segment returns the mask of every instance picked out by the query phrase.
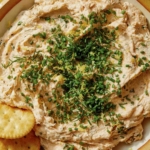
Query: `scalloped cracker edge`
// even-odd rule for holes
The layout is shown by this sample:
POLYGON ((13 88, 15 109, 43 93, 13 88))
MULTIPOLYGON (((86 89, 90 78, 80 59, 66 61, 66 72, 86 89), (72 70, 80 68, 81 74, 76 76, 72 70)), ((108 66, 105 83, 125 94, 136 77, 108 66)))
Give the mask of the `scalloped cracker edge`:
POLYGON ((40 150, 40 138, 36 136, 35 135, 34 131, 32 130, 30 133, 22 138, 16 139, 4 139, 0 138, 0 150, 40 150))
POLYGON ((22 137, 28 134, 33 128, 35 124, 35 119, 33 114, 30 110, 26 110, 14 107, 9 106, 5 104, 1 104, 0 102, 0 138, 11 139, 21 138, 22 137))

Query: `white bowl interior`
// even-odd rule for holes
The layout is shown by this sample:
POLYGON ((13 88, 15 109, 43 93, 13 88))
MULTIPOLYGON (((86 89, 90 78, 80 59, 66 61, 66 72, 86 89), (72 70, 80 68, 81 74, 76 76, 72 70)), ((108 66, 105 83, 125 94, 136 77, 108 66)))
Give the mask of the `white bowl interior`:
POLYGON ((19 13, 20 12, 23 10, 25 10, 29 8, 33 5, 34 1, 35 0, 21 0, 17 5, 12 8, 2 20, 1 22, 0 20, 0 37, 2 36, 9 27, 10 24, 14 21, 16 17, 19 13))

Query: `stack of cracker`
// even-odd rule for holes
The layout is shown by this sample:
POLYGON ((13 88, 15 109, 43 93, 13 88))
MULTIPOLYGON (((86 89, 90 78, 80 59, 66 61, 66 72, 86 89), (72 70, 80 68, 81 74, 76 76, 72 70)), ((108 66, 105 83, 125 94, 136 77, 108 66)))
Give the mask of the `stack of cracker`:
POLYGON ((35 124, 35 119, 33 113, 29 110, 20 109, 18 108, 9 106, 5 104, 0 104, 0 150, 29 150, 27 149, 34 150, 40 150, 40 140, 34 133, 33 128, 35 124))

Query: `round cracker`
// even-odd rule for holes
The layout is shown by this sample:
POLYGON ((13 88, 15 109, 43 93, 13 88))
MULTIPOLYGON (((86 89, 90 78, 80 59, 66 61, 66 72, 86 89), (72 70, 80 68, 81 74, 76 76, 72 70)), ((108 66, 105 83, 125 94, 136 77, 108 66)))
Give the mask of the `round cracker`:
POLYGON ((33 129, 30 133, 22 138, 16 139, 4 139, 0 138, 0 150, 40 150, 40 141, 39 137, 35 136, 33 129))
POLYGON ((0 104, 0 138, 11 139, 21 138, 22 137, 28 134, 33 128, 35 123, 35 119, 33 113, 29 110, 25 110, 14 107, 9 106, 5 104, 0 104))

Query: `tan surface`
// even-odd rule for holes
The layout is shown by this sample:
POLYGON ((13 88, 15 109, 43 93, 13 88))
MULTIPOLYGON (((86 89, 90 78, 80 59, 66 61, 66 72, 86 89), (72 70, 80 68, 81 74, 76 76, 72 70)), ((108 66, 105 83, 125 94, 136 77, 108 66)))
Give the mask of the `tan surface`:
POLYGON ((148 140, 143 146, 138 149, 139 150, 150 150, 150 140, 148 140))
POLYGON ((150 0, 136 0, 142 5, 150 12, 150 0))

